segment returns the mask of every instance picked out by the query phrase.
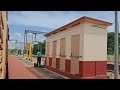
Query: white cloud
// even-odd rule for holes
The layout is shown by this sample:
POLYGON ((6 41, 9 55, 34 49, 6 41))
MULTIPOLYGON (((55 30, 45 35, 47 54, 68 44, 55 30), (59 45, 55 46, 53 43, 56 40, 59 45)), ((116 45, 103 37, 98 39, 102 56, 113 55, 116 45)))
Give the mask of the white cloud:
POLYGON ((19 37, 17 38, 21 38, 22 34, 20 33, 15 33, 16 38, 19 37))
MULTIPOLYGON (((90 11, 17 11, 19 12, 14 13, 16 12, 12 13, 12 11, 9 15, 9 19, 8 23, 14 25, 19 25, 30 26, 34 26, 45 27, 55 29, 60 27, 68 23, 81 17, 85 15, 85 16, 96 17, 101 16, 108 13, 107 11, 103 11, 99 12, 101 11, 96 12, 90 11)), ((108 19, 107 19, 108 21, 110 20, 108 19)), ((109 17, 108 15, 107 17, 109 17)))
POLYGON ((10 35, 10 39, 13 40, 23 41, 23 35, 21 33, 15 32, 17 33, 14 33, 10 35))
POLYGON ((43 35, 42 36, 41 34, 37 36, 36 39, 37 41, 42 42, 46 39, 43 35))
POLYGON ((32 33, 28 33, 28 35, 27 33, 28 37, 32 37, 32 33))

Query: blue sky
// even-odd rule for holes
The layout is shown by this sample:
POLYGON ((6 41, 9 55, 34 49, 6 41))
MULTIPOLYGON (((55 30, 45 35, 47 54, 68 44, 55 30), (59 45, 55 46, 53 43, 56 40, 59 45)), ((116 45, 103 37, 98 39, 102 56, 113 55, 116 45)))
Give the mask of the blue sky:
MULTIPOLYGON (((10 39, 16 39, 21 42, 22 41, 23 41, 24 34, 24 30, 26 29, 30 29, 34 30, 39 31, 49 32, 58 28, 79 18, 83 16, 87 16, 92 17, 98 19, 99 19, 110 22, 114 22, 114 12, 112 11, 9 11, 8 14, 8 21, 10 32, 10 39)), ((38 35, 37 38, 37 40, 42 41, 46 38, 42 35, 38 35)), ((114 31, 114 23, 112 27, 111 25, 108 29, 109 33, 111 31, 114 31)), ((27 36, 31 36, 30 34, 27 36)), ((28 39, 31 40, 31 38, 28 39)))

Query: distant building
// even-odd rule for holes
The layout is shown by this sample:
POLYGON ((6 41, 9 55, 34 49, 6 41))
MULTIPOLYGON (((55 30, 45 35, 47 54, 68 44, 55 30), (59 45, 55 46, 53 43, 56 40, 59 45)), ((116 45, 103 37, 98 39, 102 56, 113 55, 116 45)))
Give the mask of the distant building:
POLYGON ((51 32, 46 34, 46 65, 45 67, 58 73, 66 76, 70 78, 103 78, 107 76, 107 27, 112 25, 113 24, 105 21, 83 16, 85 17, 83 17, 68 24, 51 32))

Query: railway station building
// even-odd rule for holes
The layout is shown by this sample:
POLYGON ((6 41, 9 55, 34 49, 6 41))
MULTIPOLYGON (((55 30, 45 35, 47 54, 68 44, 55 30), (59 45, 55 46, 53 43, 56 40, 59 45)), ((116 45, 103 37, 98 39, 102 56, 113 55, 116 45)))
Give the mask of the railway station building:
POLYGON ((53 31, 46 34, 46 62, 45 67, 48 69, 65 76, 69 78, 78 78, 82 79, 89 78, 103 78, 107 77, 107 27, 112 25, 112 23, 96 19, 89 17, 84 16, 68 24, 53 31))

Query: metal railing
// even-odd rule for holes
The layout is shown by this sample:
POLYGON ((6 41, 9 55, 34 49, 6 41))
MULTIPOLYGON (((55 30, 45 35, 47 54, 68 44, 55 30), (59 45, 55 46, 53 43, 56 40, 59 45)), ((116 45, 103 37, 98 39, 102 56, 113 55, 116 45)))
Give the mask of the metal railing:
MULTIPOLYGON (((114 58, 115 60, 114 55, 107 55, 107 61, 110 62, 114 62, 114 58)), ((119 62, 120 64, 120 60, 119 58, 119 62)), ((120 59, 120 54, 119 57, 120 59)))

